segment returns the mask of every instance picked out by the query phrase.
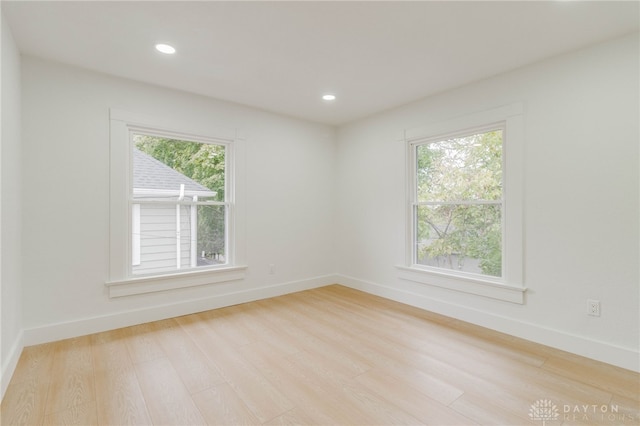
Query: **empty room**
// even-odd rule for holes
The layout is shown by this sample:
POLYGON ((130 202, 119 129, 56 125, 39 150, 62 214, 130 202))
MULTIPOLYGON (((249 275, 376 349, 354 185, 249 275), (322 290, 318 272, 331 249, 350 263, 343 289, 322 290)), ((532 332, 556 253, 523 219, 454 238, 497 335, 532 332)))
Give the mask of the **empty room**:
POLYGON ((640 3, 636 1, 437 2, 105 1, 1 1, 0 271, 0 425, 156 425, 640 425, 640 3))

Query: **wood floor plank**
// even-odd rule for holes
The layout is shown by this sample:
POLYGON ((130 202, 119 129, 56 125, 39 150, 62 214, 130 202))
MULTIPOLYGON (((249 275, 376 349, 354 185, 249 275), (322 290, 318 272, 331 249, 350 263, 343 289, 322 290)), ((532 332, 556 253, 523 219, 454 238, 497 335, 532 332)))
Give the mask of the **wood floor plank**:
POLYGON ((132 365, 132 361, 129 355, 125 342, 127 338, 127 333, 122 329, 98 333, 91 336, 91 341, 92 359, 94 367, 94 371, 107 371, 117 373, 128 371, 132 365))
POLYGON ((87 336, 57 342, 54 347, 49 388, 45 411, 46 415, 69 409, 84 403, 95 401, 95 390, 94 375, 91 351, 91 338, 87 336))
POLYGON ((202 314, 212 329, 231 344, 235 346, 242 346, 250 343, 256 338, 255 334, 245 327, 237 318, 243 315, 242 310, 238 310, 234 306, 216 310, 208 311, 202 314))
POLYGON ((117 373, 113 373, 103 370, 96 375, 96 384, 97 410, 99 417, 99 423, 103 425, 122 425, 151 424, 151 418, 147 409, 145 400, 141 390, 133 367, 128 368, 130 369, 117 373))
POLYGON ((225 380, 241 398, 257 418, 263 423, 293 408, 293 404, 277 389, 254 367, 237 356, 230 343, 220 336, 211 328, 207 317, 203 315, 181 317, 176 319, 179 323, 192 338, 194 342, 216 366, 225 380))
POLYGON ((297 310, 295 301, 276 300, 270 308, 278 311, 280 320, 280 328, 283 334, 287 335, 291 339, 297 342, 297 345, 303 350, 317 354, 333 364, 334 368, 339 369, 342 373, 353 377, 369 370, 372 366, 363 356, 344 347, 339 351, 335 351, 335 341, 338 339, 334 336, 328 337, 320 330, 321 324, 297 310))
POLYGON ((157 341, 179 375, 187 388, 191 394, 197 393, 214 386, 223 383, 224 379, 216 367, 197 346, 184 330, 179 325, 175 320, 166 320, 160 322, 154 323, 153 327, 158 327, 159 332, 156 336, 157 341))
POLYGON ((314 319, 316 326, 316 331, 321 333, 326 328, 334 330, 340 330, 340 333, 333 333, 331 337, 337 346, 343 349, 348 348, 350 352, 358 354, 368 365, 373 366, 394 368, 400 365, 397 355, 402 355, 402 350, 392 343, 371 332, 370 321, 364 321, 364 325, 344 317, 341 312, 335 311, 325 304, 319 307, 314 303, 304 305, 304 310, 314 319))
POLYGON ((62 411, 47 415, 44 420, 43 425, 47 426, 52 425, 66 425, 89 426, 98 424, 96 405, 95 401, 85 403, 74 406, 62 411))
POLYGON ((33 378, 48 379, 48 374, 51 370, 53 359, 53 354, 58 342, 54 342, 35 346, 25 347, 20 357, 14 373, 14 380, 27 380, 33 378))
POLYGON ((227 383, 222 383, 193 395, 192 397, 199 409, 208 425, 255 425, 261 422, 242 401, 242 400, 227 383))
POLYGON ((370 418, 367 424, 404 425, 415 425, 421 422, 410 413, 405 411, 394 402, 390 402, 381 397, 374 392, 358 383, 354 380, 349 383, 343 383, 341 390, 339 394, 340 398, 350 406, 355 408, 361 413, 366 413, 370 418))
POLYGON ((274 423, 294 421, 292 419, 300 419, 306 424, 333 425, 346 424, 355 424, 362 423, 362 418, 346 411, 338 397, 333 391, 324 387, 318 382, 309 377, 302 369, 290 362, 286 355, 283 356, 273 344, 261 341, 239 348, 240 355, 257 368, 267 377, 272 384, 282 391, 289 400, 295 405, 294 409, 288 411, 274 419, 274 423))
POLYGON ((161 358, 166 356, 156 339, 155 333, 158 331, 151 323, 147 323, 125 328, 122 331, 126 337, 125 342, 129 351, 131 358, 134 363, 144 362, 161 358))
POLYGON ((308 412, 299 408, 295 408, 263 424, 269 426, 290 426, 307 425, 311 425, 338 424, 334 422, 328 422, 328 423, 320 421, 312 417, 310 417, 308 412))
POLYGON ((24 349, 18 362, 13 376, 7 392, 0 406, 0 424, 6 423, 13 425, 32 425, 41 424, 44 418, 44 411, 49 388, 51 366, 53 361, 54 343, 46 344, 28 347, 24 349))
POLYGON ((5 425, 37 425, 42 424, 45 416, 45 409, 49 384, 49 379, 41 380, 40 378, 32 376, 23 381, 21 377, 17 377, 21 380, 12 380, 0 406, 0 424, 5 425))
POLYGON ((243 315, 238 318, 241 323, 257 337, 253 339, 253 342, 269 342, 272 346, 285 355, 295 353, 300 351, 300 347, 280 331, 278 327, 274 327, 262 317, 261 309, 255 302, 236 306, 237 309, 242 310, 243 315))
POLYGON ((167 358, 160 358, 135 364, 136 374, 142 390, 150 416, 154 424, 181 425, 200 425, 206 423, 201 414, 179 376, 167 358))
POLYGON ((522 425, 540 425, 528 417, 530 406, 524 407, 527 409, 510 410, 506 410, 500 405, 496 403, 499 401, 499 396, 485 395, 475 395, 465 394, 449 406, 462 415, 471 419, 476 423, 487 426, 522 425))
POLYGON ((410 389, 414 393, 418 393, 423 395, 446 406, 450 404, 462 395, 463 391, 440 379, 434 377, 421 371, 409 368, 377 368, 357 376, 358 381, 361 382, 366 379, 368 383, 401 382, 406 389, 410 389))
POLYGON ((380 374, 376 369, 362 374, 355 379, 365 387, 373 391, 383 398, 397 405, 403 410, 415 417, 425 424, 446 425, 458 426, 459 425, 472 425, 477 423, 446 406, 449 404, 443 404, 431 398, 423 392, 416 391, 414 387, 408 386, 405 381, 401 378, 385 374, 380 374))
POLYGON ((333 370, 331 364, 315 354, 303 351, 287 358, 311 380, 319 384, 337 399, 337 403, 349 408, 344 414, 348 416, 355 416, 354 423, 364 422, 366 424, 373 424, 377 422, 384 424, 418 424, 419 420, 395 405, 386 401, 351 378, 333 370))
POLYGON ((151 419, 147 410, 145 401, 125 342, 127 334, 121 329, 97 334, 92 336, 92 351, 96 388, 96 408, 99 424, 106 425, 123 425, 152 424, 151 419))

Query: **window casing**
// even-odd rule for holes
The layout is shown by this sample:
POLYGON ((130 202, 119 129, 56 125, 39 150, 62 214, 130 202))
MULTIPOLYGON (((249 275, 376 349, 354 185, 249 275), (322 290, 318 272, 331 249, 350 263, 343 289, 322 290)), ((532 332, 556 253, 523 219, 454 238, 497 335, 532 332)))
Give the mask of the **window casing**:
MULTIPOLYGON (((200 133, 180 131, 179 126, 169 127, 166 120, 159 120, 119 110, 111 110, 110 181, 110 274, 107 286, 110 298, 244 279, 242 238, 237 235, 237 215, 236 155, 239 148, 242 152, 242 142, 234 132, 209 131, 205 129, 200 133), (223 181, 221 185, 207 187, 202 178, 179 168, 165 158, 163 163, 148 152, 143 152, 135 142, 140 139, 178 145, 169 147, 169 151, 174 148, 187 146, 209 148, 224 156, 224 162, 218 165, 223 171, 218 172, 217 178, 223 181)), ((240 222, 244 223, 244 215, 240 215, 240 222)))
POLYGON ((430 125, 424 128, 404 131, 407 157, 407 175, 406 264, 398 266, 400 278, 421 283, 517 303, 524 303, 523 268, 522 192, 523 186, 522 156, 524 142, 522 104, 515 104, 430 125))

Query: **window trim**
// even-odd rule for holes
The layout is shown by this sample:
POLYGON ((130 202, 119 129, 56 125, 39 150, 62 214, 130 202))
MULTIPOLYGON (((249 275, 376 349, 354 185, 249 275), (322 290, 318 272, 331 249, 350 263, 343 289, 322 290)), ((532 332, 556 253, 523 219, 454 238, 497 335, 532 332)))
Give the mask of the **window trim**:
POLYGON ((200 270, 190 269, 184 272, 151 276, 143 276, 116 281, 110 281, 105 284, 110 298, 128 296, 198 286, 244 279, 247 266, 243 265, 237 266, 225 266, 213 270, 211 269, 200 270))
POLYGON ((523 104, 516 103, 431 124, 422 128, 405 130, 402 139, 405 144, 406 187, 405 204, 406 208, 405 221, 405 263, 397 266, 399 278, 424 284, 516 303, 523 304, 526 290, 523 280, 523 203, 524 173, 523 169, 524 131, 523 104), (414 233, 416 224, 414 219, 416 174, 415 165, 415 149, 417 145, 450 137, 468 135, 471 131, 502 127, 503 131, 503 218, 503 266, 502 277, 494 277, 430 267, 416 264, 414 233))
POLYGON ((243 139, 234 131, 209 128, 199 129, 189 132, 182 131, 182 124, 110 108, 110 221, 109 278, 105 284, 108 290, 109 297, 117 297, 168 290, 244 279, 245 273, 244 225, 245 221, 244 208, 238 208, 238 194, 243 192, 243 181, 238 179, 238 168, 243 169, 244 151, 243 139), (228 207, 227 240, 227 264, 196 269, 192 268, 160 274, 146 275, 132 273, 132 206, 135 202, 132 197, 132 133, 143 134, 197 142, 221 144, 226 145, 226 156, 225 203, 228 207))

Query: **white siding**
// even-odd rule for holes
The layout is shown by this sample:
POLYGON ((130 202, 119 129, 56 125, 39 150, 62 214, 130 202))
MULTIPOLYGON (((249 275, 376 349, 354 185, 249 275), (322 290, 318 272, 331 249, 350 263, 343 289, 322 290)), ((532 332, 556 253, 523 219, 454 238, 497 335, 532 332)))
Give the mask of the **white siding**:
MULTIPOLYGON (((176 208, 172 205, 141 205, 140 210, 140 265, 133 265, 133 274, 141 274, 175 271, 177 267, 176 244, 176 208)), ((188 268, 190 264, 190 217, 190 206, 181 206, 181 228, 181 268, 188 268)))

